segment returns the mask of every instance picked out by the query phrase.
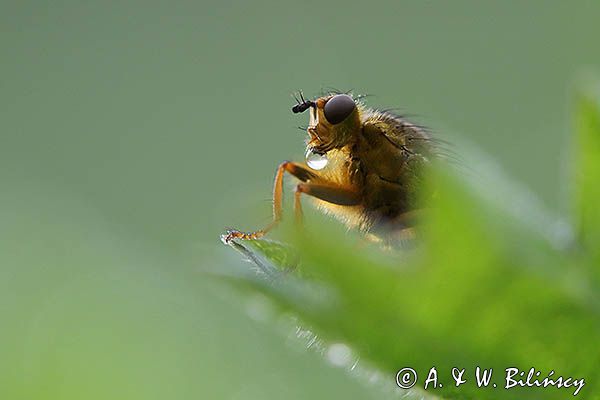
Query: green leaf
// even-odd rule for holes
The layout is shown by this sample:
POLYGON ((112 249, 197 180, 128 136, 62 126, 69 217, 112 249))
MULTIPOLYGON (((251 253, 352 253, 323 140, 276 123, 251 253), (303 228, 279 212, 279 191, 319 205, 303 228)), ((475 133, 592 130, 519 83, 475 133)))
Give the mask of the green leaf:
POLYGON ((575 189, 577 221, 578 231, 582 241, 588 251, 592 252, 595 256, 597 261, 600 260, 600 85, 596 81, 592 84, 588 83, 584 90, 580 90, 576 98, 576 104, 575 125, 576 129, 575 162, 575 189))
MULTIPOLYGON (((506 368, 516 367, 526 372, 534 366, 542 379, 550 373, 586 380, 583 392, 589 395, 597 391, 600 374, 597 363, 600 358, 600 305, 598 288, 586 273, 589 267, 588 261, 579 259, 569 250, 574 239, 559 218, 555 218, 538 203, 496 174, 487 174, 485 165, 478 165, 484 184, 442 169, 435 171, 431 181, 439 193, 438 199, 423 227, 423 244, 412 251, 392 252, 384 255, 369 248, 360 249, 328 224, 322 224, 318 232, 290 239, 301 255, 302 280, 330 290, 304 291, 304 299, 291 295, 289 290, 269 290, 268 294, 282 305, 300 315, 307 325, 326 340, 347 342, 363 359, 372 363, 393 381, 395 372, 404 367, 412 367, 419 373, 421 389, 430 367, 436 366, 443 388, 429 388, 426 393, 450 398, 536 399, 540 398, 561 399, 571 395, 575 389, 517 387, 509 390, 499 389, 504 385, 503 374, 506 368), (473 379, 476 366, 493 369, 498 387, 478 388, 473 379), (453 367, 466 368, 470 381, 459 387, 454 387, 451 372, 453 367)), ((285 258, 276 254, 267 242, 248 242, 248 248, 278 266, 285 258)), ((293 274, 273 282, 274 287, 297 276, 293 274)))

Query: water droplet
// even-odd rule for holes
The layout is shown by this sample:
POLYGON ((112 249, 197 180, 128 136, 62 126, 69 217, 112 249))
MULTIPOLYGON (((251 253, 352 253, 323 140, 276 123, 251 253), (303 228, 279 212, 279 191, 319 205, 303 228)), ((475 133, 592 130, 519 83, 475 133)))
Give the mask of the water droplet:
POLYGON ((309 167, 315 170, 319 170, 323 169, 327 165, 328 161, 326 154, 318 154, 314 152, 310 149, 307 149, 306 156, 306 161, 309 167))
POLYGON ((352 363, 353 359, 352 351, 349 347, 342 343, 334 343, 327 349, 326 353, 326 357, 329 362, 335 366, 341 367, 348 366, 352 363))

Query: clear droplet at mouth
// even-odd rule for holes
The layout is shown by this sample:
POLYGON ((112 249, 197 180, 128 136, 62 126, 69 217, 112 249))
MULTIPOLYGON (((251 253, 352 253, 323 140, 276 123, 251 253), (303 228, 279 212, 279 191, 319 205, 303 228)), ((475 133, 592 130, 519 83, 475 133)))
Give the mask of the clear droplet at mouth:
POLYGON ((307 164, 310 168, 316 170, 320 170, 326 167, 328 160, 326 154, 319 154, 312 151, 312 149, 308 148, 305 156, 307 164))

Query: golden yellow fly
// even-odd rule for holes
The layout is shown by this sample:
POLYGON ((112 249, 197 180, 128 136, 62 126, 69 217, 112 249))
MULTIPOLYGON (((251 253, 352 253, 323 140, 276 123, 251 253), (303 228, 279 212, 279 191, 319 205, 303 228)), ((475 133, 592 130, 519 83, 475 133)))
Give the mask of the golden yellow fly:
POLYGON ((380 111, 366 107, 359 98, 347 93, 330 93, 315 100, 306 100, 300 92, 296 105, 291 109, 295 113, 309 112, 309 118, 306 163, 284 162, 279 165, 275 177, 273 193, 273 220, 267 227, 251 233, 229 230, 222 238, 227 243, 234 239, 250 240, 260 238, 277 225, 282 216, 283 178, 286 172, 298 179, 294 199, 295 216, 299 222, 302 217, 301 198, 303 194, 310 196, 321 210, 338 218, 350 228, 357 228, 372 237, 382 239, 412 236, 415 217, 420 208, 419 199, 424 177, 424 167, 435 154, 435 146, 426 130, 388 111, 380 111))

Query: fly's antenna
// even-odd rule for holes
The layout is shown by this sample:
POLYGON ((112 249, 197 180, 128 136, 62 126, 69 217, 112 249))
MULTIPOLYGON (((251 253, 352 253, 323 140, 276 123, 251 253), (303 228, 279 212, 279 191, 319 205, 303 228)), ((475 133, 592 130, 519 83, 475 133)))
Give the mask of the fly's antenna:
POLYGON ((292 112, 295 113, 302 113, 311 107, 315 107, 316 105, 313 101, 307 100, 304 97, 302 91, 299 91, 298 94, 294 93, 292 95, 295 100, 297 104, 292 107, 292 112))

